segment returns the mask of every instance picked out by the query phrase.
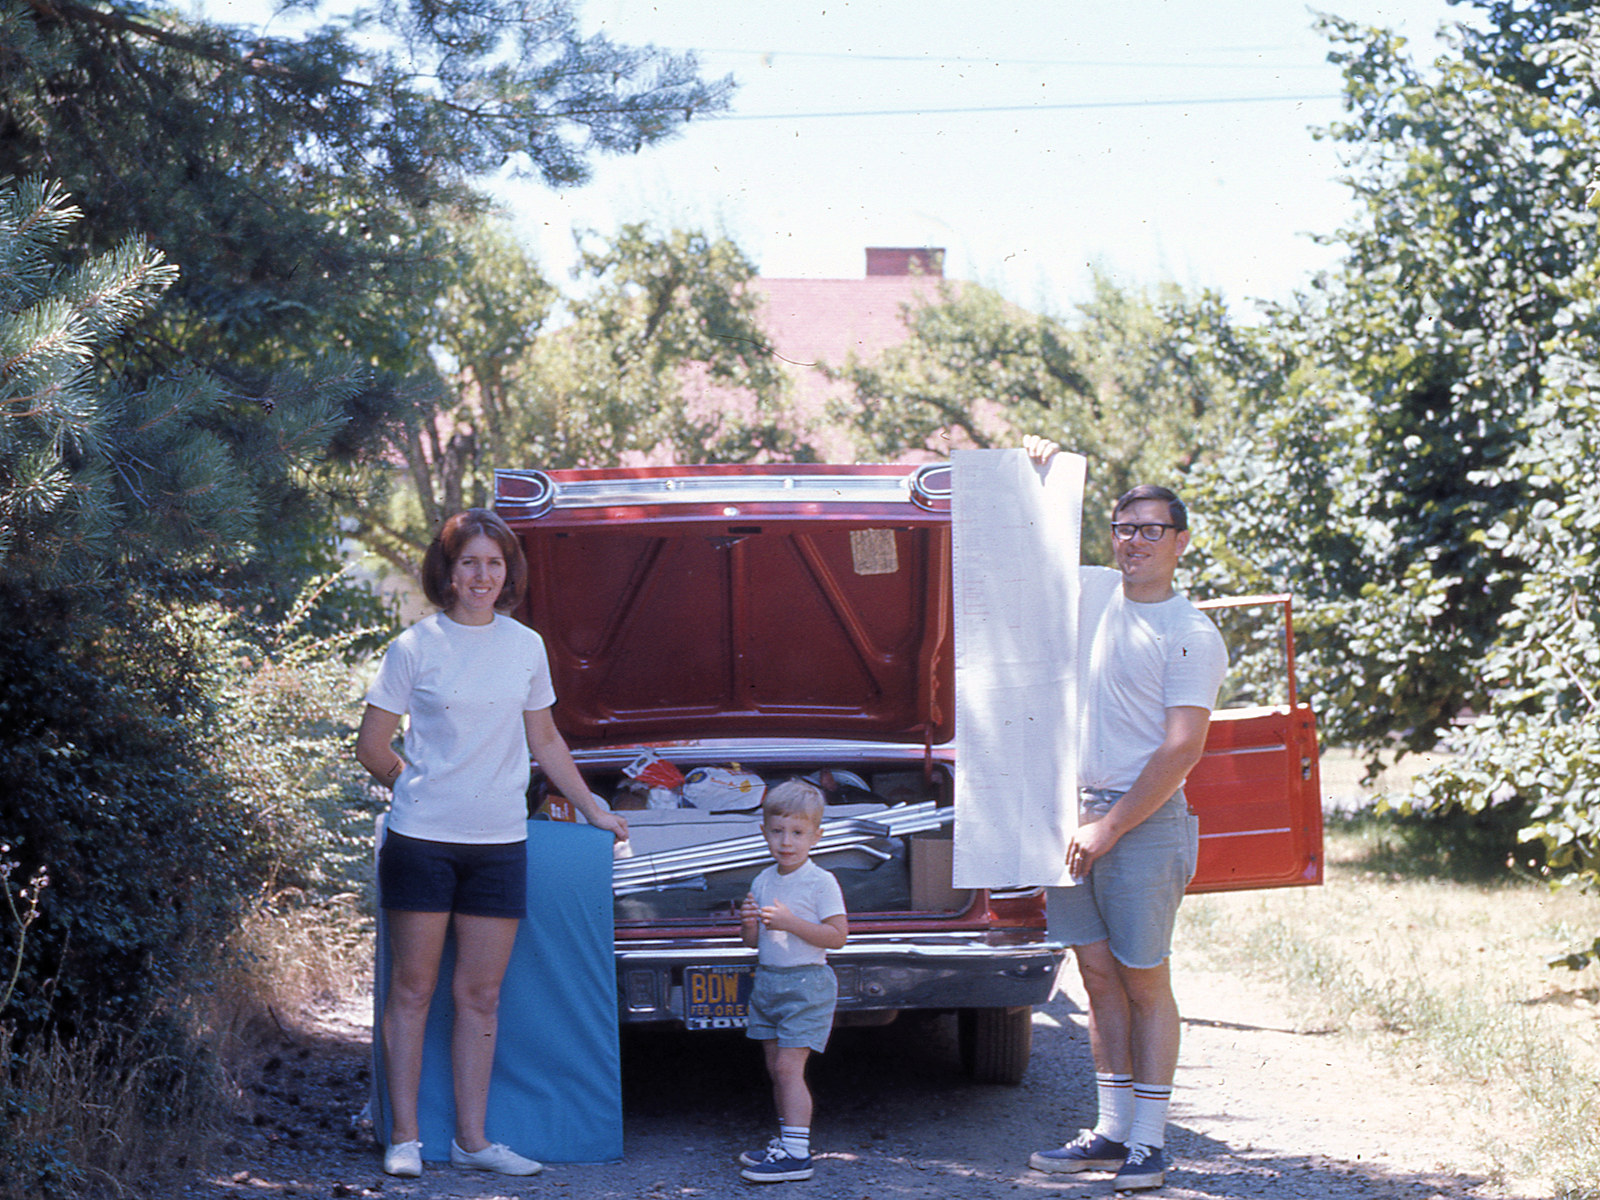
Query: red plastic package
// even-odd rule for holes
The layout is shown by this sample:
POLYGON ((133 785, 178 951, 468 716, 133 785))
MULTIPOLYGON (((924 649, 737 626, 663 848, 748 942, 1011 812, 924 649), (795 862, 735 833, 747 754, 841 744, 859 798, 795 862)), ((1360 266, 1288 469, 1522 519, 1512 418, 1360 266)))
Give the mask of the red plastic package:
POLYGON ((653 750, 645 750, 622 770, 625 775, 655 788, 680 789, 684 782, 684 776, 672 763, 663 759, 653 750))

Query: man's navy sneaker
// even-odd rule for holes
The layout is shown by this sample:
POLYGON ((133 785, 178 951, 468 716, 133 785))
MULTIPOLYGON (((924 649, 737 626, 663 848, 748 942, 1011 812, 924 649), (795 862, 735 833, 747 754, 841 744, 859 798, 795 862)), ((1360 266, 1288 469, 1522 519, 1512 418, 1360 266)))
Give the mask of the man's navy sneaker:
POLYGON ((1036 1170, 1054 1173, 1075 1173, 1085 1171, 1112 1171, 1121 1167, 1128 1153, 1127 1146, 1085 1128, 1074 1140, 1059 1148, 1033 1153, 1030 1159, 1030 1167, 1036 1170))
POLYGON ((1139 1190, 1159 1187, 1164 1183, 1165 1167, 1163 1148, 1138 1144, 1130 1146, 1125 1160, 1113 1180, 1114 1189, 1118 1191, 1139 1190))
POLYGON ((748 1181, 760 1183, 798 1181, 810 1179, 814 1173, 811 1155, 796 1157, 790 1155, 780 1146, 770 1147, 762 1161, 746 1166, 740 1173, 742 1178, 748 1181))

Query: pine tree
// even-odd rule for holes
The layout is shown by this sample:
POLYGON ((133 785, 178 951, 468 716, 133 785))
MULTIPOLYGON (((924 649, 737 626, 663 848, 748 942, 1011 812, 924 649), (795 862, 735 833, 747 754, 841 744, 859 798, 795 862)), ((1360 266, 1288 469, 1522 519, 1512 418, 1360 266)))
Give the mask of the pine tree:
POLYGON ((110 575, 146 573, 170 577, 232 561, 247 552, 306 469, 311 469, 342 423, 342 402, 363 376, 353 368, 324 370, 316 385, 284 379, 271 389, 282 399, 239 419, 237 399, 216 376, 191 368, 143 377, 117 377, 108 368, 119 338, 149 313, 178 277, 177 269, 141 238, 133 238, 77 264, 68 262, 65 244, 82 215, 59 184, 36 179, 0 183, 0 573, 47 586, 75 585, 110 575))

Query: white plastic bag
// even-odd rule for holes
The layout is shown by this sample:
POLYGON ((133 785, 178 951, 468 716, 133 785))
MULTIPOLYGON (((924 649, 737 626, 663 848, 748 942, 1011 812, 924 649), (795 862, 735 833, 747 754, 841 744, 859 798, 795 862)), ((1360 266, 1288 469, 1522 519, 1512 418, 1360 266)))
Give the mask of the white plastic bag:
POLYGON ((694 768, 686 775, 682 790, 684 800, 696 809, 713 811, 750 809, 759 806, 765 791, 765 783, 759 775, 735 768, 713 767, 694 768))

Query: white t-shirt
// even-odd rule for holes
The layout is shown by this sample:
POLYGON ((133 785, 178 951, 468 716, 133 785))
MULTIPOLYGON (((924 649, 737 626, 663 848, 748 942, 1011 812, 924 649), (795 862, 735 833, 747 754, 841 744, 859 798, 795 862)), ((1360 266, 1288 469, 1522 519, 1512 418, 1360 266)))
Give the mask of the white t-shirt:
POLYGON ((1126 791, 1165 738, 1165 709, 1186 705, 1212 710, 1229 661, 1226 647, 1214 624, 1181 595, 1153 603, 1131 601, 1123 594, 1120 571, 1099 567, 1083 567, 1080 576, 1080 658, 1081 704, 1080 780, 1081 786, 1126 791))
MULTIPOLYGON (((788 875, 780 874, 775 864, 762 871, 752 883, 751 893, 762 907, 781 901, 792 913, 804 920, 819 923, 832 916, 846 913, 840 886, 832 874, 809 859, 788 875)), ((758 961, 760 965, 779 967, 827 963, 827 950, 786 931, 773 930, 762 925, 759 932, 758 961)))
POLYGON ((530 756, 523 713, 551 707, 555 699, 545 647, 537 632, 499 612, 488 625, 464 625, 438 612, 417 622, 395 639, 386 652, 365 702, 385 711, 410 717, 404 743, 408 764, 395 784, 388 829, 423 840, 484 844, 500 844, 526 840, 526 794, 530 779, 530 756))

